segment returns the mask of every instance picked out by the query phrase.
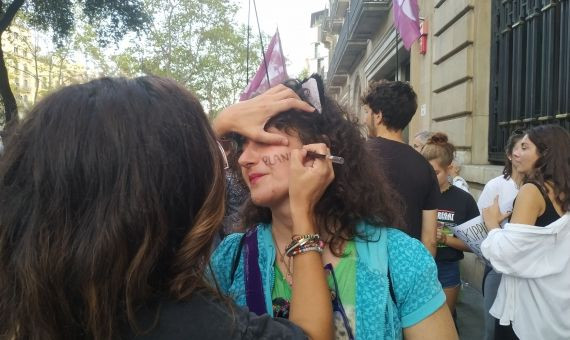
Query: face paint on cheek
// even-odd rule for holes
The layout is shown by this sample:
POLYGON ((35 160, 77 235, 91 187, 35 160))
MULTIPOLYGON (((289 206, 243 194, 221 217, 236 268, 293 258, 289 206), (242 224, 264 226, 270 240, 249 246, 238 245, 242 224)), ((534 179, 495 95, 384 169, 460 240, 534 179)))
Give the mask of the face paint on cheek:
POLYGON ((276 154, 269 156, 262 156, 262 160, 265 165, 271 167, 272 167, 279 163, 288 162, 290 159, 291 152, 287 152, 287 153, 276 154))

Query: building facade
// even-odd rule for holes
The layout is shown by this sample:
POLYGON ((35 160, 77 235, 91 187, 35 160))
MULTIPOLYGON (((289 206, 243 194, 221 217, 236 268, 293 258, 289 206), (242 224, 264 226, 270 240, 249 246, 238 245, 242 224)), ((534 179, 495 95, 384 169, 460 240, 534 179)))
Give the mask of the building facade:
POLYGON ((84 66, 71 61, 71 49, 50 50, 45 37, 16 23, 11 25, 9 29, 2 36, 2 45, 11 88, 16 98, 20 115, 24 114, 45 94, 52 90, 68 84, 84 81, 89 78, 88 72, 84 66))
MULTIPOLYGON (((570 129, 570 0, 418 0, 424 33, 425 52, 420 50, 420 43, 416 42, 409 51, 405 50, 394 29, 391 0, 330 0, 328 17, 323 22, 319 39, 329 47, 330 60, 327 82, 329 91, 356 116, 363 117, 359 99, 370 82, 382 79, 410 81, 418 96, 418 110, 406 132, 410 136, 424 130, 445 132, 457 149, 457 158, 463 165, 461 175, 469 182, 472 194, 477 198, 486 182, 501 173, 504 145, 512 131, 548 123, 559 124, 570 129)), ((483 266, 474 256, 465 256, 462 273, 465 279, 479 287, 483 266)))

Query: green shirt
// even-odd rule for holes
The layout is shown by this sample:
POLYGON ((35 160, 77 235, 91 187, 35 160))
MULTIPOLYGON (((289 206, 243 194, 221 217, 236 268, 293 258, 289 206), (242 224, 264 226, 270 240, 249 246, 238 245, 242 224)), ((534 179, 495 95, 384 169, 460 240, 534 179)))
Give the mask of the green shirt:
MULTIPOLYGON (((346 243, 343 255, 337 264, 333 269, 337 282, 340 299, 351 326, 354 336, 355 334, 355 323, 356 285, 356 254, 354 241, 350 241, 346 243)), ((282 298, 288 301, 291 301, 292 292, 291 288, 285 278, 276 261, 274 265, 275 271, 275 280, 272 295, 272 300, 278 298, 282 298)), ((336 312, 334 313, 335 325, 335 339, 348 339, 341 314, 336 312)), ((334 291, 334 280, 330 273, 327 277, 327 281, 330 289, 334 291)))

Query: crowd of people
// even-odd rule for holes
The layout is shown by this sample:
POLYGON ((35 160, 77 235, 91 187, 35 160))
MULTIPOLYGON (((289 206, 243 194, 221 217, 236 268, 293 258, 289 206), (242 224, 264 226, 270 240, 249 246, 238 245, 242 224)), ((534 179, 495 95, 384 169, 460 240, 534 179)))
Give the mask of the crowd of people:
POLYGON ((25 120, 7 130, 0 169, 0 339, 189 339, 457 339, 456 304, 461 285, 460 260, 473 249, 453 232, 456 227, 481 215, 489 232, 481 247, 487 265, 484 279, 485 339, 570 339, 570 220, 570 133, 559 126, 543 125, 513 133, 505 147, 506 161, 503 174, 486 184, 477 203, 462 176, 455 148, 445 133, 424 131, 413 137, 413 147, 405 142, 404 131, 418 108, 416 95, 408 83, 396 81, 374 82, 362 98, 368 135, 363 137, 361 127, 325 90, 319 75, 288 81, 253 98, 227 107, 210 123, 196 97, 172 80, 158 77, 104 78, 60 89, 37 104, 25 120))

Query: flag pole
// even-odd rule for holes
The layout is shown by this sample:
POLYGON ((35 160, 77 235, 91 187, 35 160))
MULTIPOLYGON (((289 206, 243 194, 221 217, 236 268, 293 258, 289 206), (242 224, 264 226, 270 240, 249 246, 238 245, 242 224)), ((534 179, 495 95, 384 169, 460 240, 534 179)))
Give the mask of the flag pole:
POLYGON ((399 34, 397 29, 395 29, 396 33, 396 36, 395 41, 396 39, 395 48, 396 67, 395 70, 395 80, 398 81, 399 81, 399 57, 398 46, 399 34))
POLYGON ((245 83, 247 87, 247 85, 249 81, 249 68, 250 40, 250 14, 251 4, 251 0, 249 0, 248 5, 248 14, 247 33, 247 47, 246 54, 247 52, 246 61, 246 79, 245 83))
POLYGON ((268 86, 271 87, 270 80, 269 81, 268 67, 265 54, 265 48, 264 50, 262 35, 260 27, 258 15, 256 6, 256 2, 257 1, 253 0, 255 14, 257 22, 259 35, 260 38, 261 48, 265 70, 268 86))

